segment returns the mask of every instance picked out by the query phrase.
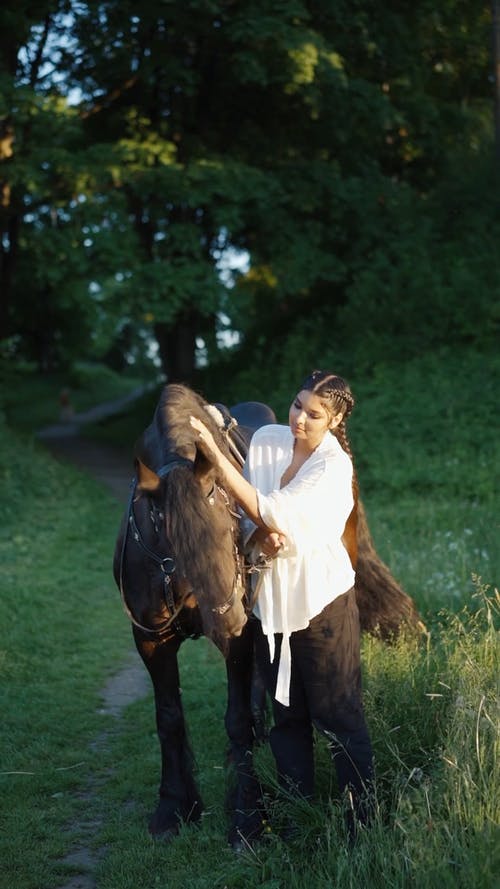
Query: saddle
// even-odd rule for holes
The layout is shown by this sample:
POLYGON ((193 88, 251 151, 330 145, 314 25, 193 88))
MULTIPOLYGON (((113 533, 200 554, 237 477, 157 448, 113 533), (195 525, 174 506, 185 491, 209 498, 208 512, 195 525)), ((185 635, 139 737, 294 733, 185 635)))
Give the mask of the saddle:
POLYGON ((229 408, 225 405, 218 402, 208 406, 208 410, 225 436, 233 456, 242 467, 245 460, 251 439, 255 431, 262 426, 277 423, 275 412, 266 404, 254 400, 237 404, 229 408))

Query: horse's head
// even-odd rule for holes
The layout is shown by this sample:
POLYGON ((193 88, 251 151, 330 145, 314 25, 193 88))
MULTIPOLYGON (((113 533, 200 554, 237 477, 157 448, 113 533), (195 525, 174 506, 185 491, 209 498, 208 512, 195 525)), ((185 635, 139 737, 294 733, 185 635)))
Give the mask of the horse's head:
POLYGON ((136 445, 136 464, 139 491, 148 491, 163 512, 165 533, 172 548, 176 568, 173 581, 188 594, 186 600, 196 603, 200 612, 204 633, 222 647, 228 638, 240 634, 246 622, 244 602, 244 585, 237 548, 238 516, 234 505, 218 481, 214 468, 196 448, 195 433, 189 422, 190 414, 198 417, 208 424, 223 448, 225 443, 215 423, 205 409, 205 401, 183 385, 171 384, 164 388, 152 422, 136 445))

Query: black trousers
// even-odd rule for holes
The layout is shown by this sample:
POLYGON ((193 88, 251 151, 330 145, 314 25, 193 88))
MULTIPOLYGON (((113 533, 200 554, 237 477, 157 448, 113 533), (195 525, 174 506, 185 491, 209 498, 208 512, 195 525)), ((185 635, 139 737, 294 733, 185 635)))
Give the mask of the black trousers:
POLYGON ((359 615, 353 588, 333 601, 303 630, 291 633, 291 662, 290 707, 285 707, 274 699, 282 636, 276 633, 274 662, 270 663, 268 643, 258 620, 255 635, 258 664, 273 702, 274 725, 270 733, 270 743, 276 762, 279 782, 284 787, 306 797, 313 796, 314 786, 313 726, 327 737, 331 750, 340 792, 349 792, 354 814, 359 821, 366 822, 369 811, 369 799, 373 778, 373 760, 371 744, 363 710, 361 687, 359 615))

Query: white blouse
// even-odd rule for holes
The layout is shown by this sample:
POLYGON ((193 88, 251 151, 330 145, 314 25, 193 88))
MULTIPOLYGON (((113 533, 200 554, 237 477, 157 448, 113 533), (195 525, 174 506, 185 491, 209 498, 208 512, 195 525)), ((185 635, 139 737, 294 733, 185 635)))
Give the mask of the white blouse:
MULTIPOLYGON (((281 477, 292 461, 294 438, 288 426, 270 425, 259 428, 253 435, 244 469, 244 475, 257 490, 260 516, 266 525, 284 533, 287 539, 287 547, 257 574, 255 615, 260 618, 269 645, 271 662, 274 658, 274 633, 283 633, 275 699, 288 707, 291 669, 290 636, 292 632, 304 629, 323 608, 354 585, 354 572, 347 552, 341 540, 345 525, 354 504, 352 489, 353 469, 351 459, 331 433, 327 432, 320 444, 285 487, 280 489, 281 477)), ((241 522, 244 542, 249 539, 256 527, 247 517, 241 522)), ((258 546, 251 551, 251 558, 258 559, 258 546)))

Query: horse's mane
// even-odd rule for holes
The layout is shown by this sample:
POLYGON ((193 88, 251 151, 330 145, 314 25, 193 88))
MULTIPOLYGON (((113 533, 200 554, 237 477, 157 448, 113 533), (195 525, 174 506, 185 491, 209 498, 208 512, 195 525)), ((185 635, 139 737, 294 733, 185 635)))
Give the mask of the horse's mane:
MULTIPOLYGON (((203 614, 204 631, 206 635, 217 636, 217 618, 213 608, 229 598, 236 570, 234 545, 237 537, 237 521, 218 499, 216 508, 203 494, 197 476, 197 471, 202 473, 206 482, 214 484, 219 481, 214 468, 197 447, 197 432, 190 425, 189 418, 194 415, 206 424, 223 452, 229 455, 225 440, 211 415, 206 410, 207 402, 198 394, 182 384, 168 384, 163 388, 152 421, 136 444, 135 451, 136 458, 155 474, 178 455, 192 461, 193 466, 175 466, 163 479, 156 496, 160 497, 165 516, 165 530, 174 550, 178 575, 187 578, 192 586, 203 614), (231 541, 226 535, 233 533, 231 541)), ((235 503, 228 497, 228 505, 232 513, 236 513, 235 503)))

